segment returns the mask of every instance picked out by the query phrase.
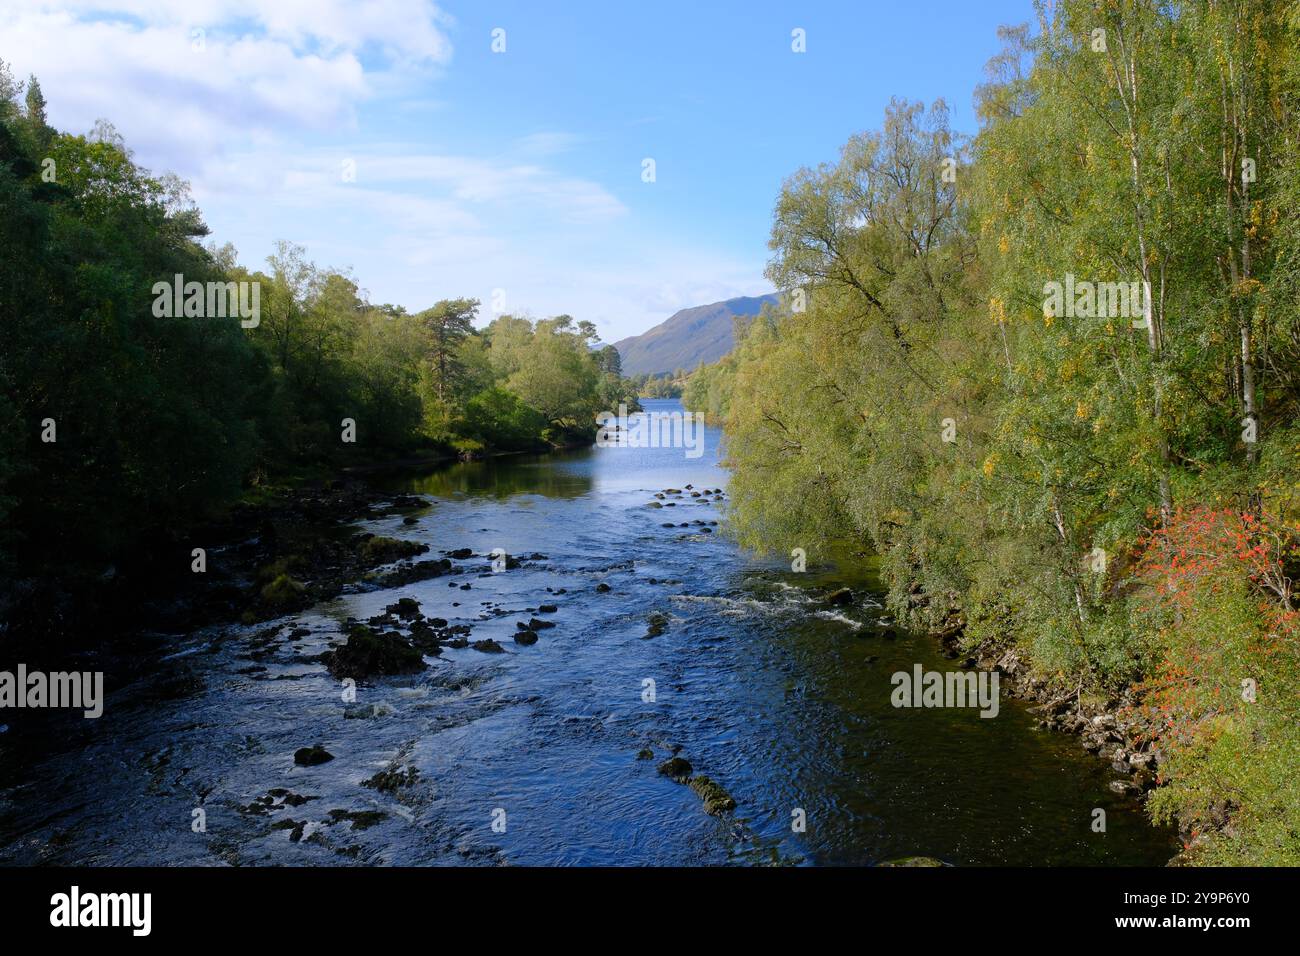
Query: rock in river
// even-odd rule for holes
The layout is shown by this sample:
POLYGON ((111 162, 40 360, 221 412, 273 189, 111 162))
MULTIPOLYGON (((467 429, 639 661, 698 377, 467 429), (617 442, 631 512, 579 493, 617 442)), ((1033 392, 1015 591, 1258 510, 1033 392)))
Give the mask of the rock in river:
POLYGON ((658 766, 658 772, 663 775, 668 776, 683 783, 692 774, 693 768, 691 764, 683 758, 674 756, 658 766))
POLYGON ((841 587, 830 593, 825 600, 832 606, 844 606, 852 603, 854 595, 851 589, 846 587, 841 587))
POLYGON ((332 760, 335 757, 318 744, 310 747, 304 747, 297 750, 294 755, 294 763, 301 766, 316 766, 332 760))
POLYGON ((689 778, 688 785, 703 800, 705 812, 717 816, 734 809, 737 803, 724 788, 703 774, 689 778))
POLYGON ((426 667, 421 653, 396 632, 377 633, 361 624, 351 630, 346 644, 321 656, 334 677, 359 679, 373 675, 404 674, 418 672, 426 667))

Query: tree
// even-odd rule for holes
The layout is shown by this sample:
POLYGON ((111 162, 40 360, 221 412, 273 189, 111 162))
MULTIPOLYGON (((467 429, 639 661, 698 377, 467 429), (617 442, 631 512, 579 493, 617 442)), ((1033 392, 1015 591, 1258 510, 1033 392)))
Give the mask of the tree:
POLYGON ((11 69, 4 60, 0 58, 0 121, 9 121, 16 115, 18 100, 22 92, 22 83, 14 79, 11 69))
POLYGON ((430 333, 429 363, 434 391, 438 400, 444 403, 450 402, 456 395, 464 377, 464 366, 459 352, 462 341, 473 332, 473 322, 480 304, 478 299, 442 300, 418 315, 430 333))
POLYGON ((595 353, 597 366, 602 373, 621 377, 622 370, 620 353, 613 345, 605 345, 595 353))
POLYGON ((582 336, 571 331, 567 315, 555 319, 538 321, 521 367, 507 380, 507 387, 521 398, 524 403, 540 411, 550 422, 581 430, 590 429, 594 431, 595 395, 599 377, 596 364, 582 336))
POLYGON ((768 274, 790 304, 802 292, 806 310, 775 309, 751 325, 725 360, 695 371, 685 391, 689 407, 725 417, 733 529, 754 547, 868 550, 878 554, 892 612, 916 624, 959 635, 966 646, 1013 644, 1063 699, 1130 691, 1152 706, 1171 784, 1151 802, 1158 814, 1192 826, 1221 827, 1225 793, 1235 802, 1232 828, 1219 830, 1201 856, 1210 861, 1294 861, 1294 791, 1281 768, 1300 761, 1294 694, 1243 707, 1232 702, 1242 673, 1275 687, 1295 682, 1293 567, 1300 544, 1300 508, 1294 490, 1300 461, 1300 145, 1300 81, 1292 9, 1258 0, 1169 5, 1146 0, 1041 4, 1038 29, 1008 28, 978 95, 980 134, 969 145, 953 140, 942 109, 891 103, 882 129, 851 137, 835 162, 794 174, 777 197, 768 274))
POLYGON ((29 78, 25 100, 26 112, 26 120, 36 129, 44 130, 48 129, 46 110, 47 105, 38 80, 33 73, 29 78))

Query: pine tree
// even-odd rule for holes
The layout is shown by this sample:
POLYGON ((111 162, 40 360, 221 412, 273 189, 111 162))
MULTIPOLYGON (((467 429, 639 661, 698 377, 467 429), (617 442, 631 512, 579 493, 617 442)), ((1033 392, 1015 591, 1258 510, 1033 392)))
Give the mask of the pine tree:
POLYGON ((29 76, 25 101, 26 109, 25 116, 28 127, 35 142, 40 150, 46 149, 53 137, 53 130, 49 127, 47 117, 47 102, 44 97, 37 77, 33 74, 29 76))

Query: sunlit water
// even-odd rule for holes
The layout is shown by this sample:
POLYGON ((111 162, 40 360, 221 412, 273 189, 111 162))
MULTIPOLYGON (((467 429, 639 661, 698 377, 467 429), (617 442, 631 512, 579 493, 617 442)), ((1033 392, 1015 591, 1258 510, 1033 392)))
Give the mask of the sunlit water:
POLYGON ((666 528, 664 522, 720 521, 722 504, 683 496, 672 509, 645 507, 665 488, 726 488, 711 429, 702 458, 689 459, 681 449, 604 448, 452 466, 388 485, 428 499, 414 526, 388 516, 358 528, 428 543, 434 552, 472 547, 464 572, 391 590, 352 590, 336 600, 284 620, 283 638, 259 646, 266 624, 163 636, 174 666, 202 678, 192 693, 161 701, 142 683, 116 692, 100 720, 69 722, 68 735, 0 791, 0 862, 107 864, 863 864, 920 854, 957 864, 1162 864, 1172 853, 1169 833, 1151 828, 1136 804, 1108 791, 1109 771, 1071 738, 1037 731, 1023 706, 1004 699, 997 718, 981 719, 975 710, 892 708, 890 676, 896 670, 952 668, 926 635, 860 636, 860 625, 882 616, 869 579, 827 569, 792 574, 787 559, 755 560, 706 525, 666 528), (471 639, 496 638, 506 654, 448 649, 421 674, 362 682, 353 705, 314 656, 339 640, 342 619, 376 615, 400 597, 417 598, 425 615, 473 625, 471 639), (736 798, 735 813, 710 817, 695 792, 655 771, 673 748, 736 798), (559 605, 533 647, 514 644, 515 627, 544 603, 559 605), (380 770, 418 769, 416 782, 392 793, 360 786, 380 770), (494 549, 547 556, 533 565, 493 574, 485 556, 494 549), (831 609, 820 599, 829 587, 847 583, 861 590, 855 606, 831 609), (294 766, 294 750, 319 742, 336 758, 318 767, 294 766), (368 828, 338 818, 337 810, 383 814, 368 828), (647 638, 649 615, 666 615, 664 633, 647 638), (1093 832, 1094 807, 1107 812, 1106 833, 1093 832), (798 809, 807 820, 804 833, 791 827, 798 809), (646 680, 654 680, 655 700, 644 701, 646 680), (291 624, 311 632, 290 640, 291 624))

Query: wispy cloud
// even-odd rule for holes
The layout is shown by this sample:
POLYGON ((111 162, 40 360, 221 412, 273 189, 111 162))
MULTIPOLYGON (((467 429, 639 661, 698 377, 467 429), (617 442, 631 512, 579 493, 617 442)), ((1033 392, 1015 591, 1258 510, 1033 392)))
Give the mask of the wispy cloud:
POLYGON ((593 320, 611 339, 642 330, 674 309, 764 288, 758 267, 649 231, 634 210, 646 197, 634 156, 625 179, 612 186, 579 171, 595 130, 551 128, 473 135, 455 126, 456 104, 447 89, 456 23, 437 6, 423 0, 189 0, 41 0, 0 8, 0 53, 21 77, 32 71, 42 79, 53 124, 74 132, 87 131, 100 116, 113 121, 144 166, 185 176, 218 241, 233 241, 246 264, 257 268, 278 238, 302 242, 322 265, 350 268, 375 299, 421 308, 442 297, 469 295, 488 301, 495 290, 505 290, 507 308, 538 315, 566 312, 593 320))

